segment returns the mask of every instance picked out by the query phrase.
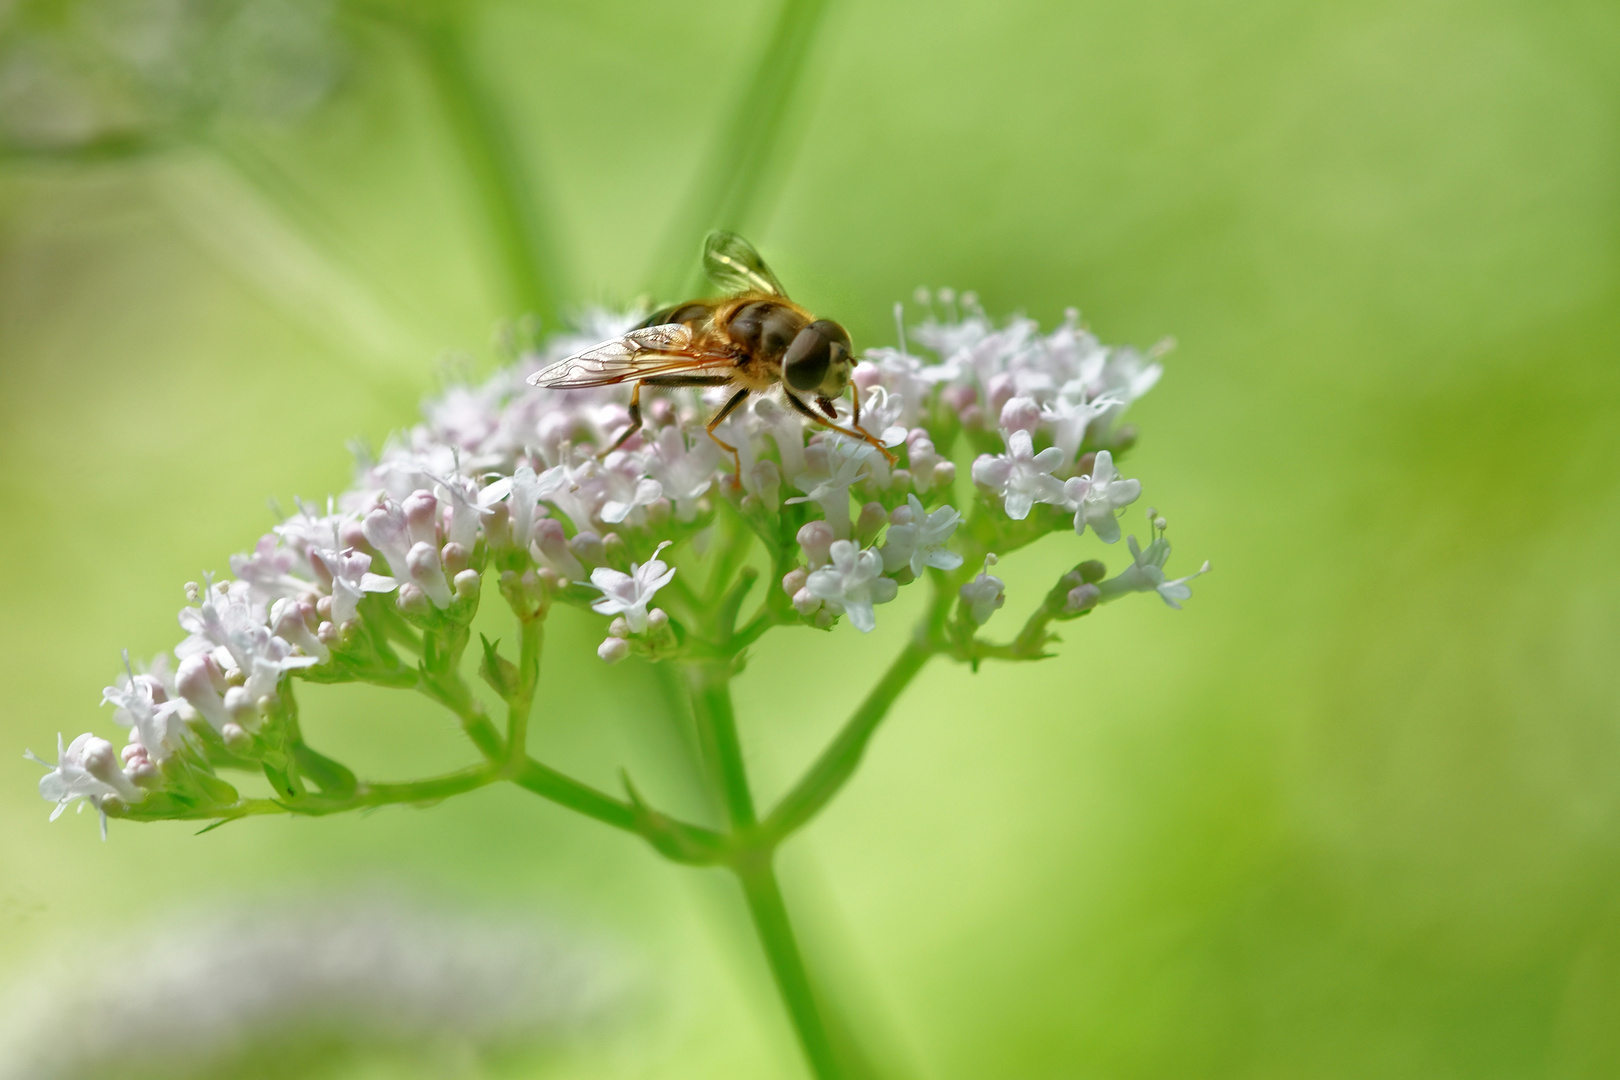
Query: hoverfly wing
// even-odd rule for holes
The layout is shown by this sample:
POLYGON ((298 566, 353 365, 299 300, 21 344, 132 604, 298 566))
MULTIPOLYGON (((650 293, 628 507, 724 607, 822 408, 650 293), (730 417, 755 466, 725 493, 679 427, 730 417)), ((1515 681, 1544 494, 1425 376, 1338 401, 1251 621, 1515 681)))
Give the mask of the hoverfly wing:
POLYGON ((733 233, 717 230, 709 234, 704 243, 703 262, 706 273, 717 286, 731 293, 756 292, 785 297, 786 292, 758 253, 748 241, 733 233))
POLYGON ((530 376, 527 381, 531 385, 559 389, 594 387, 641 379, 649 376, 674 373, 731 374, 735 368, 735 360, 730 354, 713 352, 698 345, 691 327, 681 324, 665 324, 634 329, 622 337, 605 342, 559 361, 530 376))

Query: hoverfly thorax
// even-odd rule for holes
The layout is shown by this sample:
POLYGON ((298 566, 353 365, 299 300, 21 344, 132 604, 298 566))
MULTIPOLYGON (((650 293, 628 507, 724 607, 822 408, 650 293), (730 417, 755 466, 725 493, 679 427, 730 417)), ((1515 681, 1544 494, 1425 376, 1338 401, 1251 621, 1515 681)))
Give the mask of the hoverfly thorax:
POLYGON ((782 363, 783 379, 791 389, 828 398, 838 398, 849 385, 854 362, 851 356, 851 340, 842 326, 832 320, 817 320, 799 331, 783 356, 782 363))

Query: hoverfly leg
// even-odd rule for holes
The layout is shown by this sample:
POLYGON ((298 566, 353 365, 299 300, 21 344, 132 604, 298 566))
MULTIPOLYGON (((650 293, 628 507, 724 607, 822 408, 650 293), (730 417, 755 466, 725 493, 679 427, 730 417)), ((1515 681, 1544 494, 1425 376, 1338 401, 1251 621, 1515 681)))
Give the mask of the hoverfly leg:
POLYGON ((630 422, 627 428, 608 449, 599 454, 599 458, 604 458, 622 446, 642 428, 642 418, 639 397, 641 382, 633 385, 631 397, 628 406, 630 422))
POLYGON ((721 439, 715 434, 714 429, 749 396, 750 390, 745 387, 736 392, 705 426, 706 433, 720 447, 732 455, 734 463, 734 472, 733 485, 741 486, 740 475, 741 471, 740 458, 737 448, 721 439))
POLYGON ((784 391, 784 396, 793 408, 802 415, 820 425, 840 433, 863 441, 877 449, 885 458, 891 467, 897 464, 898 458, 883 445, 879 440, 862 429, 849 429, 827 420, 790 392, 784 391))

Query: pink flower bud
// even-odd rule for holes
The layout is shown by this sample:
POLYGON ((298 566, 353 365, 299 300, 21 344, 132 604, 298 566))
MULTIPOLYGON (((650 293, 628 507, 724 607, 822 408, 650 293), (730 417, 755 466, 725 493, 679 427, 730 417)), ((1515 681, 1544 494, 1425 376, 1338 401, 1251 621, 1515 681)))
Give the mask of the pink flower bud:
POLYGON ((818 569, 828 563, 830 548, 836 537, 832 526, 825 521, 817 519, 806 523, 797 533, 797 541, 804 551, 811 569, 818 569))

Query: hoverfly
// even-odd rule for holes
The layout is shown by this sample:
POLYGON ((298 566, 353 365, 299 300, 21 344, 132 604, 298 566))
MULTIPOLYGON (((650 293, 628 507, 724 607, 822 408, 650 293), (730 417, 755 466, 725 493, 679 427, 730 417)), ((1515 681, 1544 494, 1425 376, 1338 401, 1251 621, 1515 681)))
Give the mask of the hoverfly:
POLYGON ((710 279, 729 293, 725 298, 692 300, 660 309, 626 334, 559 361, 529 377, 529 384, 561 390, 633 382, 629 406, 630 424, 607 452, 622 446, 642 425, 640 398, 642 387, 736 387, 735 391, 705 426, 709 437, 731 455, 740 474, 738 450, 715 435, 715 428, 752 394, 763 393, 780 382, 787 405, 813 422, 876 446, 892 464, 895 459, 881 442, 860 428, 859 393, 854 394, 853 429, 838 425, 834 402, 850 388, 854 360, 849 333, 835 321, 820 319, 792 301, 751 244, 736 234, 716 230, 705 239, 702 262, 710 279), (812 397, 820 413, 805 402, 812 397))

